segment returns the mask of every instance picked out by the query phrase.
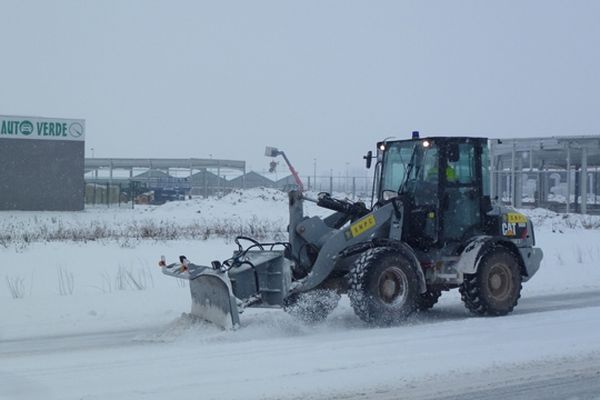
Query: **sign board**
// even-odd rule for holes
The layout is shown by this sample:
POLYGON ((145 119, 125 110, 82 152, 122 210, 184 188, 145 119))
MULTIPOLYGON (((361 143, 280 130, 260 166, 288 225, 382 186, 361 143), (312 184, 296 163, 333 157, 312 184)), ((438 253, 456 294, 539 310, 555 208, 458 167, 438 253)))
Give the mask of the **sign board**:
POLYGON ((36 117, 10 116, 0 115, 0 139, 28 139, 41 140, 64 141, 84 141, 85 137, 85 120, 81 119, 67 119, 36 117))

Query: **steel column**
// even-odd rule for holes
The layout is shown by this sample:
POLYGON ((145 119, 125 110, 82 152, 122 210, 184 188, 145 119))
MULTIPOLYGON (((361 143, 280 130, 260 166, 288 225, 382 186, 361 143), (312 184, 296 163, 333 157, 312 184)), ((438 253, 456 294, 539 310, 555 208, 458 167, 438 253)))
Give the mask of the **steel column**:
POLYGON ((514 201, 513 206, 517 208, 522 208, 523 186, 523 158, 519 157, 517 161, 517 168, 515 172, 515 176, 514 183, 515 181, 514 192, 514 201))
POLYGON ((588 173, 587 168, 588 170, 588 159, 587 161, 588 150, 586 146, 583 146, 582 151, 582 156, 580 177, 581 181, 580 183, 581 201, 581 214, 587 214, 587 195, 588 191, 587 189, 588 173))
POLYGON ((511 182, 510 184, 511 186, 510 191, 511 205, 514 206, 516 202, 516 194, 515 187, 516 181, 515 183, 516 177, 515 173, 516 163, 516 144, 513 140, 512 152, 511 161, 511 173, 510 178, 511 182))
POLYGON ((570 143, 568 143, 567 146, 567 163, 566 167, 567 175, 567 183, 566 204, 566 213, 570 213, 570 196, 572 187, 571 168, 571 152, 570 143))

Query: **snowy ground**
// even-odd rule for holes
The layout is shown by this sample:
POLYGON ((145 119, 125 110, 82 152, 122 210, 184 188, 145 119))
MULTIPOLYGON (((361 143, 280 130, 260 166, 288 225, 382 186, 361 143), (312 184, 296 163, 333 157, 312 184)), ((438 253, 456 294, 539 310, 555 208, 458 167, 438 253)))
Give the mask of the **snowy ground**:
POLYGON ((383 329, 368 328, 354 314, 346 298, 323 325, 305 326, 279 310, 248 310, 241 316, 242 330, 225 332, 181 314, 190 308, 189 289, 160 273, 157 262, 161 253, 174 260, 181 253, 201 263, 229 257, 233 246, 226 232, 210 234, 207 240, 178 236, 173 240, 146 239, 135 232, 134 226, 161 225, 210 227, 236 223, 247 227, 258 221, 278 231, 285 228, 287 215, 286 196, 272 191, 254 191, 217 200, 194 200, 138 209, 94 209, 79 213, 0 213, 0 228, 13 233, 0 244, 0 317, 0 398, 5 399, 281 399, 330 399, 460 398, 470 394, 470 398, 579 398, 600 399, 600 278, 600 229, 586 229, 597 225, 598 219, 560 215, 536 209, 529 214, 537 221, 536 237, 546 256, 539 273, 524 286, 522 301, 511 316, 499 318, 474 318, 465 311, 456 292, 446 293, 433 310, 416 316, 403 326, 383 329), (63 240, 65 232, 84 232, 97 225, 114 230, 116 239, 87 240, 63 240), (53 234, 61 225, 61 235, 53 234))

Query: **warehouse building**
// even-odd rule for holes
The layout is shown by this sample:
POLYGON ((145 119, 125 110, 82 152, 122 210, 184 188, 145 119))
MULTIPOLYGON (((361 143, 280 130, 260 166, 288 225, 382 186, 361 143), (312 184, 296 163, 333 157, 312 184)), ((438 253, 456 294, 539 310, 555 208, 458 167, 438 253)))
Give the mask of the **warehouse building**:
POLYGON ((510 139, 495 139, 490 141, 492 171, 491 176, 491 194, 504 203, 519 207, 539 207, 551 209, 560 212, 574 212, 586 214, 600 214, 600 135, 587 135, 583 136, 563 136, 510 139))

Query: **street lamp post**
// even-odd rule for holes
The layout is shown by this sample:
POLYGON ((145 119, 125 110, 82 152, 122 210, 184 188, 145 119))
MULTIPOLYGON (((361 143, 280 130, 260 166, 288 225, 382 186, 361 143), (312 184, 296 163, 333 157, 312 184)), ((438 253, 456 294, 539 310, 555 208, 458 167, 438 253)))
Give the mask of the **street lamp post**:
POLYGON ((313 190, 316 191, 317 189, 316 182, 316 178, 317 162, 315 157, 313 160, 313 190))
MULTIPOLYGON (((94 170, 94 177, 97 181, 98 175, 98 170, 96 167, 94 170)), ((91 152, 91 157, 93 160, 94 156, 94 148, 92 148, 94 147, 90 148, 91 152)), ((95 201, 95 196, 94 199, 95 201)))
POLYGON ((345 177, 344 190, 347 194, 348 191, 347 188, 348 188, 349 170, 348 171, 349 166, 349 162, 347 162, 345 163, 346 167, 345 172, 345 177))

